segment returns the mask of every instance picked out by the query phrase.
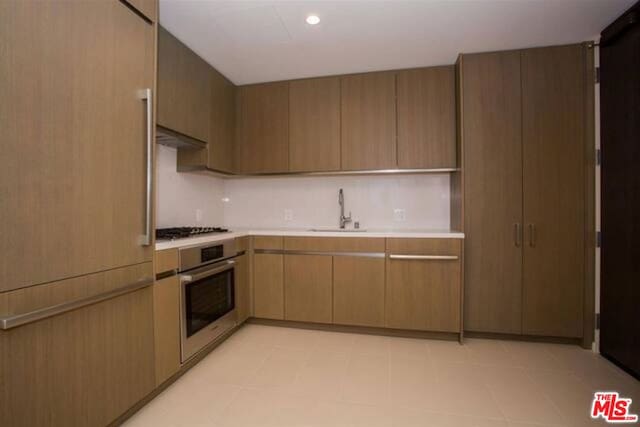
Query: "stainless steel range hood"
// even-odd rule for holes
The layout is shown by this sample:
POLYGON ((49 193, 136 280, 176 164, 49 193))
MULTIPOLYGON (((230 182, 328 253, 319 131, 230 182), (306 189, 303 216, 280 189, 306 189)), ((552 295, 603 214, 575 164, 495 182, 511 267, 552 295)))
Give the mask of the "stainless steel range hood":
POLYGON ((156 142, 163 145, 183 149, 202 149, 206 147, 206 143, 202 141, 160 126, 156 126, 156 142))

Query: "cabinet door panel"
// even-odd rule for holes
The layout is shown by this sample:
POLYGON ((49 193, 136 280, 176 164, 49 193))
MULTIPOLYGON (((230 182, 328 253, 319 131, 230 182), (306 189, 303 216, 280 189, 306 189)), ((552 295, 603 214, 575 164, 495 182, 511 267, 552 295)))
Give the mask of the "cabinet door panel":
POLYGON ((284 319, 284 284, 283 255, 275 254, 255 254, 253 259, 254 289, 254 315, 259 318, 278 319, 284 319))
POLYGON ((347 256, 336 256, 333 258, 334 269, 333 323, 337 324, 379 327, 384 327, 385 287, 385 259, 347 256))
POLYGON ((532 223, 535 228, 535 246, 531 246, 529 230, 525 241, 523 291, 523 328, 525 334, 582 337, 583 313, 585 222, 585 111, 585 48, 581 45, 567 46, 526 50, 522 55, 523 114, 524 180, 524 216, 527 227, 532 223))
POLYGON ((522 332, 522 247, 520 234, 522 229, 522 169, 520 55, 517 51, 485 54, 464 55, 461 60, 463 133, 464 137, 465 199, 465 329, 474 331, 518 334, 522 332))
POLYGON ((289 82, 281 82, 239 87, 238 91, 237 108, 238 113, 236 157, 236 165, 240 173, 265 173, 288 172, 289 140, 289 82))
POLYGON ((285 306, 285 320, 302 321, 324 323, 331 323, 332 319, 332 257, 324 255, 317 256, 313 255, 284 255, 284 264, 285 306))
POLYGON ((205 142, 209 141, 209 130, 211 115, 211 67, 202 59, 166 30, 159 26, 158 37, 158 82, 157 123, 162 126, 205 142))
POLYGON ((290 171, 334 171, 340 169, 340 79, 336 77, 328 78, 299 80, 290 82, 289 97, 290 103, 289 132, 289 149, 290 171))
POLYGON ((238 323, 241 323, 251 316, 251 295, 249 275, 249 270, 248 255, 243 255, 236 258, 235 277, 236 287, 235 285, 236 293, 236 303, 237 319, 238 323))
POLYGON ((160 385, 177 372, 180 368, 181 363, 180 344, 180 284, 177 276, 173 276, 157 281, 154 285, 153 290, 154 312, 155 356, 156 378, 156 385, 160 385))
POLYGON ((383 72, 345 76, 341 78, 341 170, 359 170, 392 169, 397 167, 396 154, 396 106, 395 77, 393 73, 383 72))
POLYGON ((144 233, 146 142, 146 105, 139 97, 139 89, 153 88, 154 50, 154 28, 120 2, 64 2, 0 1, 0 42, 3 59, 0 63, 0 121, 3 125, 2 150, 0 157, 0 254, 0 292, 8 290, 148 261, 152 259, 152 248, 139 245, 139 236, 144 233))
MULTIPOLYGON (((0 426, 106 426, 154 389, 154 336, 152 287, 147 288, 9 330, 0 332, 0 426)), ((0 294, 0 315, 19 314, 111 290, 152 275, 151 262, 141 265, 108 271, 0 294)))
POLYGON ((453 168, 457 167, 456 154, 455 71, 453 66, 444 66, 401 71, 397 73, 398 145, 398 167, 407 169, 430 168, 453 168))
POLYGON ((234 160, 233 155, 234 151, 235 135, 236 89, 234 85, 217 71, 211 68, 212 91, 211 100, 212 105, 210 123, 210 131, 208 147, 208 159, 207 166, 212 169, 225 172, 234 172, 234 160))

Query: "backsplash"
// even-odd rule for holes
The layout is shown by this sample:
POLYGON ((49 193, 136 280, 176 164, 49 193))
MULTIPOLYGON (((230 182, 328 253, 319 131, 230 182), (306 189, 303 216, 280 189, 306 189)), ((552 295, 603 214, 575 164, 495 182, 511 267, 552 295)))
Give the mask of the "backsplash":
POLYGON ((156 223, 157 228, 179 226, 220 226, 224 223, 222 198, 224 197, 224 180, 210 176, 186 173, 177 173, 176 168, 177 150, 156 143, 157 189, 156 209, 157 214, 156 223))
MULTIPOLYGON (((343 187, 345 199, 345 216, 351 211, 353 221, 359 221, 362 229, 449 229, 450 195, 449 174, 423 174, 417 175, 344 176, 330 177, 268 177, 225 180, 225 195, 224 212, 225 226, 233 228, 249 227, 264 228, 288 228, 337 227, 339 215, 338 190, 343 187)), ((353 228, 353 222, 346 227, 353 228)))

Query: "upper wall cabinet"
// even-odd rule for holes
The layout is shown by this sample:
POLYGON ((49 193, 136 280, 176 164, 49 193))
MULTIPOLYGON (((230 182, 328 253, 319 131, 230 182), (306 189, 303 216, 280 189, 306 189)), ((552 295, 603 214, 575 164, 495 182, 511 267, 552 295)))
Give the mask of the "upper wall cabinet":
POLYGON ((289 170, 293 172, 326 171, 336 171, 340 169, 340 77, 291 81, 289 89, 289 170))
POLYGON ((157 19, 158 5, 158 0, 126 0, 124 1, 132 7, 142 15, 151 21, 155 23, 157 19))
POLYGON ((237 144, 235 152, 237 172, 242 173, 270 173, 287 172, 289 168, 289 82, 284 82, 252 85, 239 87, 237 102, 237 144))
POLYGON ((395 74, 391 72, 382 72, 345 76, 341 78, 341 115, 342 121, 341 134, 342 138, 341 157, 341 170, 360 170, 393 169, 397 167, 396 154, 396 111, 395 88, 395 74))
POLYGON ((214 170, 231 173, 233 170, 233 152, 235 137, 235 115, 236 89, 234 85, 216 70, 211 69, 211 104, 210 129, 208 149, 207 167, 214 170))
POLYGON ((423 169, 456 168, 455 70, 455 66, 442 66, 401 71, 397 73, 397 143, 398 167, 402 169, 423 169))
POLYGON ((161 126, 205 142, 209 142, 210 122, 212 105, 211 100, 211 67, 191 50, 163 28, 159 26, 158 39, 158 81, 157 124, 161 126))

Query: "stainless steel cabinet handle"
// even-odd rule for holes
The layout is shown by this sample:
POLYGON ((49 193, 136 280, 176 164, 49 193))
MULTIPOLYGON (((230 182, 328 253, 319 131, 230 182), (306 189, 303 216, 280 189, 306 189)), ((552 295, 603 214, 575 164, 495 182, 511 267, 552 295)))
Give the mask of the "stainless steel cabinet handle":
POLYGON ((25 313, 0 318, 0 330, 7 330, 52 317, 61 314, 78 309, 126 294, 136 291, 149 286, 153 283, 153 278, 143 278, 138 281, 113 290, 83 298, 78 299, 25 313))
POLYGON ((140 245, 147 246, 151 244, 152 229, 152 196, 153 174, 153 103, 152 90, 148 88, 140 91, 140 98, 146 101, 146 185, 145 208, 145 233, 140 238, 140 245))
POLYGON ((536 245, 536 228, 535 224, 531 223, 530 225, 529 223, 529 232, 530 236, 529 241, 529 246, 531 247, 535 247, 536 245))
POLYGON ((516 247, 520 247, 522 243, 522 227, 520 223, 516 223, 515 225, 514 223, 514 233, 515 245, 516 247))
POLYGON ((390 254, 388 259, 403 260, 458 260, 460 257, 453 255, 410 255, 390 254))

